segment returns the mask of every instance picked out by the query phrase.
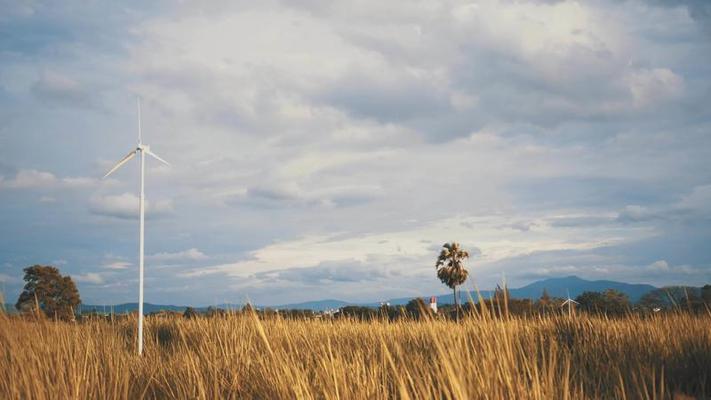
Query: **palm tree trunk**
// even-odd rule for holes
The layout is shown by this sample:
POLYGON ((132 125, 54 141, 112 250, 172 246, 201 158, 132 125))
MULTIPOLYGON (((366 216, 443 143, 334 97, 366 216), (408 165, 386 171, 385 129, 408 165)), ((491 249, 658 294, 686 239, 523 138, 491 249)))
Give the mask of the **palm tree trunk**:
POLYGON ((456 310, 456 320, 458 323, 459 319, 459 307, 458 300, 456 294, 456 286, 454 286, 453 291, 455 308, 456 310))

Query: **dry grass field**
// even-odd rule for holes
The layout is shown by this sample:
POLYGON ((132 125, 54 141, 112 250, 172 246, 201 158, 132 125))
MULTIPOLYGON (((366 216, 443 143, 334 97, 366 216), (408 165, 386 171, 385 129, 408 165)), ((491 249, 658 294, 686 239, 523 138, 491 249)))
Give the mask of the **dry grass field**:
POLYGON ((0 315, 0 399, 136 399, 140 398, 213 399, 243 398, 264 399, 368 399, 391 398, 414 399, 455 399, 702 398, 711 395, 711 317, 670 314, 646 318, 631 316, 619 319, 582 316, 572 319, 565 316, 531 319, 486 319, 470 317, 459 323, 448 321, 384 321, 259 319, 255 314, 203 318, 148 318, 145 354, 139 358, 134 351, 135 320, 71 323, 36 321, 0 315))

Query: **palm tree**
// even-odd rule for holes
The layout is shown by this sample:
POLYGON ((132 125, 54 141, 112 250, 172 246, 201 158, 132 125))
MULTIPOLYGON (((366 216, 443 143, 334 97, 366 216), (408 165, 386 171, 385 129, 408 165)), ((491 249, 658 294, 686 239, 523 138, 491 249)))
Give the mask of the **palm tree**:
POLYGON ((463 261, 469 257, 469 253, 461 248, 459 243, 453 242, 444 244, 436 263, 437 275, 442 282, 453 290, 457 322, 459 319, 459 303, 457 297, 457 292, 456 287, 464 283, 468 276, 468 272, 465 268, 463 261))

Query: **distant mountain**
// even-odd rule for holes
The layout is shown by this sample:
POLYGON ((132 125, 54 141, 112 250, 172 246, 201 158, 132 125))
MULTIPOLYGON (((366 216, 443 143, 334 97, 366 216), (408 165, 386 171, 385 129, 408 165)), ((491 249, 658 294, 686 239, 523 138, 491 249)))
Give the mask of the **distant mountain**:
MULTIPOLYGON (((632 302, 636 302, 647 293, 658 288, 651 285, 636 283, 629 283, 603 280, 595 281, 590 281, 574 276, 567 276, 562 278, 551 278, 538 281, 516 289, 509 288, 509 295, 515 299, 536 299, 540 297, 544 289, 548 291, 548 295, 552 297, 559 297, 566 298, 570 293, 570 297, 574 298, 585 292, 601 292, 607 289, 613 289, 618 290, 628 296, 632 302)), ((441 304, 451 304, 454 302, 451 294, 447 295, 437 296, 437 302, 441 304)), ((469 301, 469 294, 476 302, 477 298, 477 292, 462 292, 461 297, 462 301, 469 301)), ((481 290, 481 296, 486 299, 490 297, 494 294, 494 290, 481 290)))
MULTIPOLYGON (((541 280, 519 288, 509 288, 509 294, 511 298, 524 299, 536 299, 540 297, 545 288, 550 296, 565 298, 569 295, 574 298, 586 291, 594 291, 599 292, 609 289, 614 289, 627 294, 632 302, 636 302, 645 294, 657 288, 654 286, 646 284, 632 284, 621 282, 605 280, 599 280, 591 281, 580 278, 576 276, 567 276, 569 277, 553 278, 541 280)), ((453 304, 453 294, 435 296, 439 304, 453 304)), ((462 291, 460 299, 464 302, 468 301, 470 296, 475 302, 479 298, 475 291, 470 292, 462 291)), ((390 300, 390 304, 395 305, 406 304, 411 298, 399 298, 390 300)), ((480 293, 482 297, 486 299, 492 297, 494 290, 481 290, 480 293)))
POLYGON ((570 296, 574 298, 586 291, 595 291, 599 292, 609 289, 614 289, 627 294, 632 302, 638 301, 642 296, 650 291, 657 289, 655 286, 644 284, 635 284, 606 280, 600 280, 590 281, 582 279, 576 276, 570 276, 559 278, 551 278, 535 282, 521 288, 510 290, 511 296, 518 298, 527 298, 534 299, 540 297, 545 288, 549 295, 555 297, 566 297, 569 291, 570 296))
POLYGON ((297 309, 304 310, 323 311, 333 309, 337 309, 349 305, 353 305, 356 303, 351 303, 339 300, 328 299, 328 300, 313 301, 298 303, 281 305, 277 306, 269 307, 275 309, 297 309))
MULTIPOLYGON (((82 313, 89 313, 93 312, 102 313, 108 313, 121 314, 133 312, 138 310, 138 303, 123 303, 125 304, 112 305, 94 305, 82 304, 80 308, 82 313)), ((149 303, 144 303, 144 314, 147 314, 160 311, 168 311, 183 312, 188 306, 162 305, 157 305, 149 303)))
MULTIPOLYGON (((298 309, 318 311, 323 311, 331 309, 337 309, 354 303, 337 300, 321 300, 319 301, 313 301, 264 307, 257 305, 255 307, 260 309, 264 308, 279 309, 298 309)), ((88 313, 92 312, 122 314, 138 311, 138 303, 124 303, 116 305, 94 305, 82 304, 81 309, 82 313, 88 313)), ((148 303, 144 303, 144 314, 149 314, 154 312, 165 311, 184 312, 188 306, 164 305, 159 305, 148 303)), ((245 305, 241 304, 231 304, 219 304, 214 307, 226 310, 230 309, 239 310, 245 305)), ((209 307, 192 307, 197 311, 204 312, 209 307)))
MULTIPOLYGON (((508 288, 511 298, 528 299, 538 299, 545 288, 551 297, 565 297, 569 294, 573 298, 587 291, 595 291, 599 292, 609 289, 618 290, 628 295, 631 301, 637 302, 644 294, 658 288, 647 284, 634 284, 605 280, 597 280, 593 281, 582 279, 576 276, 544 279, 519 288, 508 288)), ((275 309, 303 309, 317 311, 336 309, 350 305, 377 307, 380 303, 375 302, 367 303, 356 303, 333 299, 327 299, 265 307, 275 309)), ((183 312, 188 306, 164 305, 157 305, 149 303, 144 303, 144 314, 161 311, 168 311, 183 312)), ((126 303, 113 306, 113 313, 120 314, 136 311, 138 307, 138 303, 126 303)), ((111 306, 95 305, 81 305, 82 312, 88 312, 95 311, 100 313, 111 312, 111 306)), ((450 294, 436 296, 439 304, 453 304, 453 296, 450 294)), ((405 298, 395 298, 387 301, 392 305, 405 305, 412 297, 405 298)), ((465 291, 460 294, 463 301, 468 301, 470 295, 476 302, 478 293, 465 291)), ((223 309, 241 309, 243 304, 220 304, 215 307, 223 309)), ((488 298, 493 295, 493 290, 481 290, 481 297, 488 298)), ((14 311, 14 306, 7 304, 5 309, 14 311)), ((193 307, 199 311, 205 311, 208 307, 193 307)), ((427 300, 430 296, 421 296, 427 300)), ((256 308, 266 308, 261 305, 256 308)))

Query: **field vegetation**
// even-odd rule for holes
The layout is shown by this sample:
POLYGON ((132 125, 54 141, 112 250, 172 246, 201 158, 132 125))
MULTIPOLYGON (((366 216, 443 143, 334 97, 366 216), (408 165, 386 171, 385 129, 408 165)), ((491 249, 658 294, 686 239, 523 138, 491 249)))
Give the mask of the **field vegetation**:
POLYGON ((459 321, 427 316, 416 319, 292 318, 249 311, 187 317, 176 315, 147 317, 144 357, 135 355, 135 318, 85 318, 77 322, 54 321, 40 316, 0 316, 0 398, 65 399, 133 399, 140 398, 363 399, 386 398, 417 399, 558 399, 613 398, 624 399, 705 398, 711 395, 711 315, 704 313, 663 312, 649 315, 631 314, 619 317, 585 314, 570 316, 564 313, 528 316, 469 311, 459 321))

